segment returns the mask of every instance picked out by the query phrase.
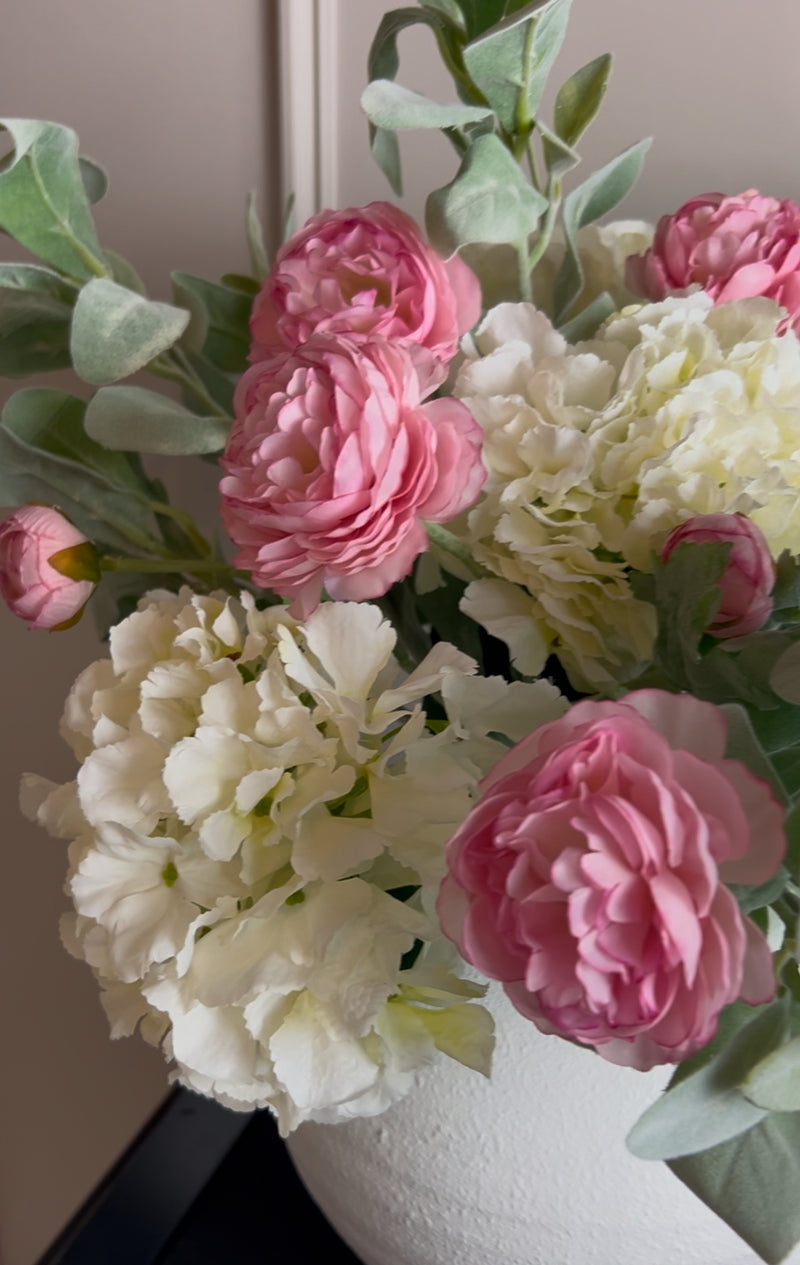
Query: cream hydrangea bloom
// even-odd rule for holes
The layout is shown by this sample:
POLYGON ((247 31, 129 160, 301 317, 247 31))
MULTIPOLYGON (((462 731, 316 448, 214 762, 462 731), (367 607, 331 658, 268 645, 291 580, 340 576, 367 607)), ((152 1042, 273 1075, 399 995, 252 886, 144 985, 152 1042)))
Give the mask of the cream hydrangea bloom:
POLYGON ((433 904, 444 869, 444 847, 470 809, 477 781, 505 750, 493 735, 502 727, 514 738, 562 712, 565 703, 547 683, 513 686, 475 678, 476 664, 452 645, 438 644, 410 676, 402 674, 393 656, 395 633, 375 606, 326 602, 303 624, 279 607, 258 611, 251 597, 199 597, 185 590, 180 594, 152 593, 111 633, 109 656, 81 673, 65 706, 62 730, 81 763, 76 780, 63 787, 29 775, 23 789, 23 807, 58 837, 71 839, 69 889, 77 912, 63 923, 65 944, 90 964, 101 982, 114 1036, 140 1030, 174 1058, 178 1080, 240 1109, 269 1105, 286 1133, 305 1119, 329 1120, 379 1112, 411 1087, 416 1073, 440 1051, 486 1072, 492 1045, 491 1019, 475 1001, 484 991, 454 974, 456 956, 439 934, 433 904), (421 700, 438 692, 448 719, 430 725, 421 700))
POLYGON ((523 672, 539 672, 549 651, 556 650, 576 684, 601 689, 634 673, 648 657, 654 631, 652 608, 631 595, 628 568, 650 569, 652 553, 674 526, 698 513, 739 512, 749 515, 764 532, 774 555, 800 549, 800 345, 795 334, 776 335, 782 311, 768 300, 752 299, 715 306, 704 292, 626 309, 608 320, 592 341, 570 346, 530 304, 502 304, 490 312, 469 343, 455 389, 482 425, 488 479, 481 499, 469 515, 465 534, 478 560, 501 580, 476 581, 467 592, 465 609, 509 644, 523 672))

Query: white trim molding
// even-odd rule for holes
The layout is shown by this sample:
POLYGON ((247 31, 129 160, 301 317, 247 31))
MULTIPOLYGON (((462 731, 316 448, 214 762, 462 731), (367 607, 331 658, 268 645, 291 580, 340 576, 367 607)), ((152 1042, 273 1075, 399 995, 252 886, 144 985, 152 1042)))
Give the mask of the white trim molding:
POLYGON ((282 201, 284 205, 293 192, 295 200, 294 225, 300 225, 316 210, 339 205, 339 83, 338 74, 339 0, 279 0, 280 46, 281 162, 282 201))

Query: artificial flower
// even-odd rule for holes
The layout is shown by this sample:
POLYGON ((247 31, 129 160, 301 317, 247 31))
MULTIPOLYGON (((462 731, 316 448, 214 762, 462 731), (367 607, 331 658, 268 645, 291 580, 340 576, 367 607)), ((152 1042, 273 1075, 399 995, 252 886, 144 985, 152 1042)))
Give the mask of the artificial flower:
POLYGON ((719 583, 720 602, 707 631, 718 639, 744 636, 761 628, 772 613, 773 607, 772 592, 776 576, 776 568, 763 535, 755 523, 741 513, 699 515, 685 521, 670 533, 660 550, 660 558, 666 562, 676 548, 685 543, 725 543, 730 545, 728 561, 719 583))
POLYGON ((516 647, 525 649, 526 671, 540 672, 548 653, 556 652, 578 687, 606 689, 633 676, 650 655, 655 625, 652 607, 632 596, 628 569, 651 570, 652 556, 675 526, 699 514, 744 514, 761 529, 773 558, 786 549, 800 553, 800 418, 795 405, 800 387, 800 344, 792 331, 779 337, 780 309, 768 300, 752 299, 715 306, 709 294, 696 293, 626 310, 608 319, 592 341, 570 346, 542 313, 525 304, 504 304, 492 310, 472 337, 455 388, 482 426, 487 483, 462 532, 480 562, 506 584, 480 579, 467 590, 467 605, 486 627, 497 630, 511 617, 516 647), (511 595, 518 585, 529 604, 511 595))
POLYGON ((422 236, 416 223, 405 213, 388 202, 375 202, 363 207, 320 211, 280 248, 273 266, 254 302, 251 323, 253 346, 251 359, 259 360, 297 348, 316 332, 352 336, 377 336, 427 352, 439 365, 446 365, 457 349, 458 338, 477 322, 481 308, 481 290, 476 277, 457 255, 443 262, 422 236))
POLYGON ((787 316, 780 329, 800 324, 800 205, 790 200, 765 196, 752 189, 732 197, 714 191, 692 198, 675 212, 660 218, 652 246, 643 253, 630 254, 625 275, 632 292, 656 300, 698 284, 718 303, 755 296, 769 297, 786 309, 787 316))
POLYGON ((445 642, 438 643, 410 675, 401 673, 393 656, 396 634, 374 606, 327 602, 300 624, 282 606, 256 610, 252 597, 201 596, 152 592, 111 632, 109 656, 81 673, 65 708, 62 730, 81 763, 76 780, 63 786, 28 777, 22 805, 57 837, 72 838, 70 888, 76 911, 65 932, 71 950, 93 966, 107 995, 115 1030, 128 1032, 142 1021, 175 1058, 179 1080, 241 1109, 269 1105, 286 1132, 303 1120, 376 1113, 407 1090, 438 1049, 487 1071, 492 1023, 475 1001, 482 989, 456 978, 433 916, 434 900, 445 869, 445 844, 469 811, 476 783, 505 750, 496 735, 501 724, 515 737, 562 713, 565 701, 547 682, 509 686, 499 678, 474 680, 475 662, 445 642), (449 719, 429 727, 422 701, 438 691, 449 719))
POLYGON ((79 617, 99 578, 98 559, 92 543, 57 510, 46 505, 30 504, 16 510, 0 524, 0 593, 13 613, 27 622, 31 628, 53 629, 68 626, 79 617))
POLYGON ((318 605, 323 589, 339 601, 378 597, 407 575, 428 542, 423 520, 445 522, 473 503, 485 477, 480 458, 480 431, 465 404, 447 397, 423 402, 424 391, 412 359, 402 346, 379 340, 359 344, 319 334, 291 354, 252 366, 237 386, 235 424, 222 459, 221 512, 227 530, 239 548, 236 564, 252 572, 255 581, 291 600, 291 612, 305 617, 318 605))
POLYGON ((481 784, 482 798, 448 846, 448 872, 437 903, 441 925, 470 963, 500 981, 514 1005, 541 1029, 591 1045, 605 1058, 641 1069, 686 1058, 713 1038, 721 1009, 739 997, 753 1005, 770 1000, 776 987, 769 948, 763 934, 741 911, 726 883, 760 885, 776 874, 784 854, 783 811, 769 787, 737 761, 725 759, 726 720, 719 708, 689 696, 644 689, 615 702, 583 701, 515 745, 481 784))

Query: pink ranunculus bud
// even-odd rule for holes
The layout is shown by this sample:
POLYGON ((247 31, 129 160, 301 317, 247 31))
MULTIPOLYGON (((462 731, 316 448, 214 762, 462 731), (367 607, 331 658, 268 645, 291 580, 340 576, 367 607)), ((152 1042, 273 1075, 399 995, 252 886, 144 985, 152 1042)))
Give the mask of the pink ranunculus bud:
POLYGON ((717 513, 695 516, 683 522, 670 533, 660 551, 661 561, 666 561, 677 546, 686 543, 722 542, 732 544, 728 562, 719 584, 721 599, 717 611, 707 631, 718 639, 745 636, 760 629, 772 613, 773 606, 772 593, 776 576, 775 565, 762 532, 748 517, 739 513, 717 513))
POLYGON ((627 261, 626 280, 630 289, 655 301, 697 284, 718 303, 755 296, 769 297, 785 308, 787 315, 780 332, 791 326, 800 328, 800 207, 795 202, 760 195, 755 189, 736 196, 708 193, 689 200, 674 213, 660 218, 652 247, 643 255, 631 256, 627 261))
POLYGON ((377 201, 363 207, 323 211, 311 218, 281 249, 254 303, 251 321, 253 362, 302 344, 313 334, 326 332, 355 336, 376 336, 409 343, 427 352, 440 365, 447 365, 457 349, 459 336, 473 327, 481 315, 481 294, 478 279, 457 255, 444 262, 422 236, 414 220, 391 203, 377 201))
POLYGON ((31 503, 15 511, 0 524, 0 593, 12 612, 29 623, 32 628, 60 629, 76 621, 99 579, 98 560, 94 545, 55 508, 31 503))
POLYGON ((305 619, 319 603, 323 588, 336 600, 358 600, 378 597, 409 573, 416 557, 428 546, 424 520, 444 523, 474 503, 486 477, 481 460, 482 432, 467 407, 450 397, 425 401, 414 360, 404 346, 378 339, 357 343, 341 337, 320 334, 292 353, 253 365, 241 379, 235 397, 236 419, 222 460, 221 513, 228 533, 240 549, 235 564, 251 572, 256 582, 291 600, 291 613, 305 619))
POLYGON ((543 726, 512 748, 481 783, 482 797, 447 847, 448 870, 437 901, 441 925, 465 958, 485 974, 501 981, 514 1006, 541 1029, 594 1047, 605 1059, 641 1069, 686 1058, 713 1038, 721 1010, 737 998, 756 1005, 772 998, 776 985, 770 949, 762 933, 742 911, 726 883, 760 885, 778 872, 784 853, 783 810, 769 787, 740 762, 724 758, 728 725, 720 708, 687 695, 642 689, 614 702, 584 700, 560 719, 543 726))

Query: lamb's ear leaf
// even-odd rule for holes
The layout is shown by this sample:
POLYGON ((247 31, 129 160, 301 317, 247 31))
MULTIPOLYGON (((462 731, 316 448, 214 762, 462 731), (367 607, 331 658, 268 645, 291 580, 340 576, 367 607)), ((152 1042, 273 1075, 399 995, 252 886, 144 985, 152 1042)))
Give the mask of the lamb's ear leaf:
POLYGON ((577 246, 577 234, 581 228, 599 219, 615 207, 628 193, 640 174, 646 153, 651 143, 651 138, 646 138, 629 148, 591 175, 580 185, 571 191, 564 200, 562 216, 567 248, 563 262, 555 283, 554 294, 556 309, 556 323, 560 325, 569 317, 570 311, 583 286, 583 272, 577 246))
POLYGON ((107 451, 88 436, 83 425, 85 402, 64 392, 45 388, 24 388, 8 398, 0 419, 0 503, 11 506, 37 501, 58 507, 88 538, 115 550, 151 552, 159 545, 153 511, 152 488, 135 459, 126 453, 107 451))
POLYGON ((106 448, 113 450, 128 450, 135 445, 137 452, 167 455, 192 455, 218 452, 224 447, 230 424, 224 419, 198 416, 163 394, 132 385, 106 386, 95 393, 87 408, 85 422, 86 433, 106 448))
POLYGON ((0 118, 0 129, 8 132, 14 148, 0 163, 0 226, 42 261, 76 281, 105 276, 107 271, 93 222, 83 173, 94 194, 99 188, 97 172, 93 164, 81 166, 78 154, 78 138, 72 130, 59 124, 35 120, 0 118))
POLYGON ((547 199, 529 184, 508 150, 496 135, 486 134, 476 138, 468 149, 457 175, 451 183, 430 194, 426 206, 426 225, 429 238, 441 254, 450 255, 461 246, 473 242, 505 243, 526 240, 535 230, 548 205, 547 199))
POLYGON ((93 279, 83 287, 76 302, 72 325, 71 350, 74 369, 84 381, 100 386, 131 376, 173 345, 180 337, 191 319, 188 311, 148 299, 125 287, 106 279, 93 279))

